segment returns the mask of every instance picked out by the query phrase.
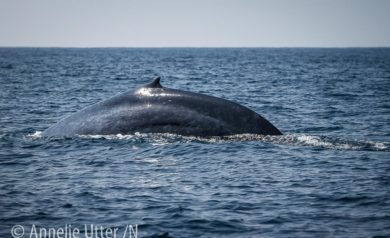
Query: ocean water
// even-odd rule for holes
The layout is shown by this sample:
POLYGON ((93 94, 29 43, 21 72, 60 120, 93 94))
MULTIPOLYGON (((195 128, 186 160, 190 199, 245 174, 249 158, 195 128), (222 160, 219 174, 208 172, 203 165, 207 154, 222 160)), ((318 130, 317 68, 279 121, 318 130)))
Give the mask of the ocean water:
POLYGON ((35 229, 79 229, 82 237, 114 237, 98 233, 117 228, 117 237, 134 237, 134 233, 126 233, 126 227, 132 227, 139 237, 390 237, 390 48, 310 49, 251 49, 187 49, 183 48, 139 49, 115 48, 103 49, 21 48, 0 48, 0 237, 22 237, 30 237, 35 229), (99 135, 59 139, 47 139, 40 136, 42 131, 62 118, 87 106, 151 81, 157 75, 162 77, 161 82, 163 86, 207 94, 235 101, 250 108, 265 117, 283 132, 283 136, 237 135, 224 138, 202 138, 165 134, 99 135), (85 229, 85 225, 98 227, 94 234, 85 229))

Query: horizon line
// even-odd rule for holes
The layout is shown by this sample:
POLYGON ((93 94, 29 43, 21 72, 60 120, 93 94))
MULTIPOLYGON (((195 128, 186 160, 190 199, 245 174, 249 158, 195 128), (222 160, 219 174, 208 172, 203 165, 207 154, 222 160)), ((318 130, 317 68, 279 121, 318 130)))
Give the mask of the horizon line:
POLYGON ((390 44, 389 46, 4 46, 0 45, 0 48, 70 48, 81 49, 104 48, 121 48, 138 49, 136 48, 142 49, 146 49, 150 48, 151 49, 176 48, 180 49, 181 48, 200 48, 198 49, 207 48, 262 48, 316 48, 320 49, 333 48, 390 48, 390 44))

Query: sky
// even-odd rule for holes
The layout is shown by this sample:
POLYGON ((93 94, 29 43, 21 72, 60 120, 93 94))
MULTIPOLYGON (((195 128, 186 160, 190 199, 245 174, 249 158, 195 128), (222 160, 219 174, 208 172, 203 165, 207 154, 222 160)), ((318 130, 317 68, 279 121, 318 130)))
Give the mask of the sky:
POLYGON ((55 47, 390 47, 390 0, 0 0, 0 46, 55 47))

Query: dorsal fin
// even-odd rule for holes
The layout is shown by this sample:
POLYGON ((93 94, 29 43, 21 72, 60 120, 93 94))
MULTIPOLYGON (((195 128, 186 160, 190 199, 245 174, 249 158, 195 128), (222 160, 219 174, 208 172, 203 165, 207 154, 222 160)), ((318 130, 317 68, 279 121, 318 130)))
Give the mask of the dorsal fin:
POLYGON ((146 85, 145 86, 145 87, 154 88, 162 88, 162 87, 160 83, 160 78, 159 76, 157 77, 150 83, 146 85))

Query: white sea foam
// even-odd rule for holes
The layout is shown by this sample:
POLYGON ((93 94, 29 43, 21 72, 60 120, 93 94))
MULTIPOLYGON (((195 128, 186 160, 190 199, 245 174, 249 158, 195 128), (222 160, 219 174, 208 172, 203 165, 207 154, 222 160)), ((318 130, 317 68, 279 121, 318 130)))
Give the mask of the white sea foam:
POLYGON ((27 134, 27 136, 25 137, 32 139, 37 139, 42 138, 42 131, 37 131, 31 134, 27 134))
POLYGON ((114 135, 79 135, 78 137, 82 138, 91 139, 99 139, 116 140, 128 140, 133 138, 137 135, 132 134, 134 135, 128 134, 130 135, 116 134, 114 135))
POLYGON ((332 149, 351 150, 349 149, 354 150, 359 149, 359 146, 353 144, 346 141, 341 142, 333 141, 324 137, 308 135, 303 134, 301 135, 292 135, 292 137, 295 137, 298 143, 298 144, 311 146, 318 147, 328 148, 332 149))
MULTIPOLYGON (((88 139, 124 140, 128 140, 130 142, 148 142, 155 146, 161 146, 173 143, 189 143, 193 142, 214 143, 232 143, 240 141, 255 141, 271 143, 294 146, 309 146, 313 147, 337 150, 361 150, 384 151, 389 151, 390 147, 390 142, 363 141, 335 138, 324 136, 301 134, 288 134, 280 136, 275 136, 251 134, 242 134, 220 137, 216 136, 212 137, 184 136, 167 133, 141 133, 137 132, 133 134, 98 135, 80 135, 79 138, 88 139)), ((28 138, 35 139, 42 138, 42 131, 36 131, 35 133, 27 135, 28 138)))
POLYGON ((385 151, 389 149, 389 145, 390 143, 386 142, 363 141, 329 137, 323 136, 318 136, 302 134, 288 134, 290 135, 285 135, 278 138, 274 138, 273 141, 277 143, 285 144, 290 145, 294 145, 311 146, 315 147, 331 149, 340 150, 376 150, 385 151))
POLYGON ((386 146, 385 143, 379 142, 368 142, 374 146, 372 147, 374 147, 380 150, 384 150, 389 148, 389 144, 388 142, 386 146))

